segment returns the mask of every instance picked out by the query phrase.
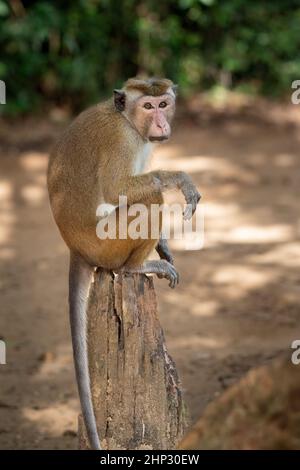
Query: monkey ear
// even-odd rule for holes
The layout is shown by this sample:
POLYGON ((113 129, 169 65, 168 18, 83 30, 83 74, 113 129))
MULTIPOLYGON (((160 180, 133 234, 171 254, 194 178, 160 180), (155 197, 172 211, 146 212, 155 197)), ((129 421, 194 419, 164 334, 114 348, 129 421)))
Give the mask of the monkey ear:
POLYGON ((172 89, 175 95, 176 96, 177 96, 178 90, 178 86, 179 85, 175 84, 173 86, 172 84, 172 89))
POLYGON ((125 107, 126 97, 125 91, 116 89, 113 91, 114 95, 114 103, 117 110, 121 112, 124 111, 125 107))

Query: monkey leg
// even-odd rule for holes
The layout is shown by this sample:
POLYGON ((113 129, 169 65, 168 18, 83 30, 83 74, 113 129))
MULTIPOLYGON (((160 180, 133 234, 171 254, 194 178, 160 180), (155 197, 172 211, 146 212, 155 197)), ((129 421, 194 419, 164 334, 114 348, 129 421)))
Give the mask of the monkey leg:
POLYGON ((165 259, 166 260, 173 265, 174 263, 173 257, 170 251, 168 244, 167 239, 161 237, 156 247, 156 250, 159 255, 161 259, 165 259))
POLYGON ((135 267, 129 267, 125 266, 118 272, 123 273, 134 273, 155 274, 161 278, 165 278, 169 280, 169 287, 173 288, 178 284, 179 280, 179 276, 174 266, 165 260, 152 260, 146 261, 143 265, 135 267))
MULTIPOLYGON (((179 283, 179 276, 173 265, 173 260, 170 252, 168 248, 167 240, 161 237, 159 241, 156 239, 152 239, 149 231, 149 239, 140 239, 132 241, 133 248, 123 267, 121 268, 119 272, 128 273, 136 273, 155 274, 160 278, 165 278, 169 280, 169 285, 172 289, 179 283), (145 261, 155 247, 162 259, 160 260, 155 260, 145 261)), ((152 196, 150 203, 155 204, 161 204, 163 200, 161 194, 159 193, 152 196)), ((149 204, 148 219, 148 227, 150 227, 152 222, 151 219, 151 208, 149 204)), ((161 229, 162 220, 160 215, 159 225, 161 229)))

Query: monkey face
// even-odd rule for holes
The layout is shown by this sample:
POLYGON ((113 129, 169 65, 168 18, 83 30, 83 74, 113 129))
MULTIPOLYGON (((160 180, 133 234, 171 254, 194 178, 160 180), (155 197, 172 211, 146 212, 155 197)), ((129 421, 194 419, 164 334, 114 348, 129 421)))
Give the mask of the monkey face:
POLYGON ((175 110, 175 97, 168 93, 166 93, 160 96, 143 96, 136 100, 133 122, 135 126, 144 138, 152 142, 163 141, 169 139, 171 132, 171 123, 175 110))
POLYGON ((126 92, 115 90, 115 103, 117 110, 122 112, 145 140, 153 142, 165 141, 170 137, 171 131, 171 124, 175 109, 175 93, 171 87, 164 93, 157 96, 149 95, 138 92, 126 92))

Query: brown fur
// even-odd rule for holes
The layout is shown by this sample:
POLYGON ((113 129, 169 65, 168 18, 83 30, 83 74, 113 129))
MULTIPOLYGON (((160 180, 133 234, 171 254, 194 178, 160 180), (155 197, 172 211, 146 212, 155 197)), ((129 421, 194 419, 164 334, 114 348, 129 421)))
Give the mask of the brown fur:
MULTIPOLYGON (((145 217, 149 218, 151 213, 150 207, 152 203, 159 204, 163 202, 162 192, 170 188, 181 189, 187 201, 195 209, 200 196, 189 178, 183 172, 169 172, 159 171, 134 176, 134 171, 136 160, 149 139, 166 137, 170 130, 170 122, 175 110, 174 96, 168 95, 168 111, 159 109, 158 99, 152 96, 152 102, 156 105, 147 111, 143 105, 143 96, 138 101, 131 90, 138 90, 149 96, 164 93, 173 84, 168 80, 159 80, 155 79, 144 81, 131 79, 126 84, 122 92, 116 91, 113 99, 97 105, 81 113, 64 133, 54 148, 50 158, 48 172, 48 186, 51 205, 54 217, 62 236, 70 250, 69 302, 70 308, 70 319, 76 375, 83 416, 91 445, 95 449, 100 449, 99 441, 91 396, 88 367, 88 355, 86 341, 86 308, 93 268, 98 267, 114 270, 121 269, 155 273, 170 280, 170 287, 175 287, 178 281, 178 274, 170 262, 171 258, 167 250, 160 246, 163 260, 143 263, 157 243, 159 239, 130 239, 99 239, 96 232, 97 220, 96 212, 100 203, 119 204, 119 195, 127 195, 128 204, 142 203, 149 208, 149 213, 145 217), (135 106, 140 108, 138 113, 127 113, 135 106), (151 122, 147 120, 152 115, 151 122), (125 99, 119 102, 120 97, 125 99)), ((120 209, 116 209, 117 216, 120 209)))
MULTIPOLYGON (((139 249, 141 255, 139 259, 134 255, 137 264, 142 264, 145 258, 154 247, 158 240, 149 240, 148 245, 142 240, 101 240, 97 237, 96 230, 97 219, 96 210, 101 201, 117 205, 120 194, 127 196, 129 204, 140 202, 147 204, 164 202, 161 191, 192 184, 186 175, 181 172, 154 172, 133 176, 134 161, 138 152, 142 151, 145 141, 123 115, 116 111, 112 99, 82 112, 64 133, 51 154, 48 172, 48 185, 51 205, 56 222, 66 243, 71 251, 77 252, 92 265, 110 269, 117 269, 127 263, 131 265, 130 256, 141 244, 145 247, 144 251, 139 249), (156 186, 159 181, 160 187, 156 186)), ((126 87, 146 86, 132 79, 127 82, 126 87)), ((161 80, 160 85, 166 87, 173 83, 168 80, 161 80)), ((154 84, 150 81, 150 87, 154 84)))
MULTIPOLYGON (((159 172, 133 176, 134 159, 145 143, 143 139, 123 115, 116 111, 112 99, 82 112, 64 133, 51 154, 48 172, 48 184, 51 204, 55 220, 67 245, 71 251, 77 252, 92 265, 110 269, 117 269, 126 264, 132 265, 130 258, 135 249, 139 249, 140 257, 131 257, 141 265, 158 240, 149 240, 147 245, 144 240, 101 240, 97 237, 96 230, 97 219, 96 210, 101 201, 117 205, 120 194, 127 195, 129 204, 140 202, 147 204, 163 202, 161 191, 172 187, 179 187, 178 173, 159 172), (161 176, 161 190, 157 187, 155 180, 161 176), (140 249, 142 243, 144 250, 140 249)), ((141 82, 131 78, 125 85, 127 89, 147 86, 147 92, 154 92, 153 87, 160 86, 164 91, 172 82, 168 80, 141 82)))
POLYGON ((167 79, 152 78, 143 80, 135 78, 132 78, 127 80, 124 85, 124 90, 127 91, 136 90, 141 92, 142 94, 152 96, 159 96, 164 94, 169 88, 174 86, 174 84, 171 80, 167 79))
MULTIPOLYGON (((144 145, 144 141, 123 117, 114 111, 113 102, 109 101, 89 109, 81 114, 66 131, 54 149, 49 162, 48 181, 50 199, 54 216, 63 237, 71 251, 79 252, 92 265, 112 269, 116 269, 124 265, 132 251, 140 244, 142 240, 101 240, 97 237, 96 230, 97 219, 96 210, 102 200, 113 205, 118 203, 119 194, 127 194, 129 204, 147 199, 158 203, 162 203, 162 197, 159 191, 151 189, 151 178, 145 175, 137 177, 131 176, 136 152, 144 145)), ((151 250, 156 244, 156 240, 150 240, 151 250)), ((149 253, 149 249, 145 247, 146 257, 149 253)))

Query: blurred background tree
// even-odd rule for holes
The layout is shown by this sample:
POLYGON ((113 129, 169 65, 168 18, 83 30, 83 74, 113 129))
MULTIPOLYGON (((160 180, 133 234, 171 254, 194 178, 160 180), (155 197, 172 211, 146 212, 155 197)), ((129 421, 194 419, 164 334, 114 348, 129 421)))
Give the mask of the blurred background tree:
POLYGON ((289 93, 292 80, 300 78, 300 6, 298 0, 162 0, 62 0, 50 1, 0 0, 0 78, 7 83, 7 105, 0 108, 1 112, 14 115, 46 109, 48 105, 66 106, 75 111, 103 97, 129 77, 137 74, 166 75, 179 84, 182 93, 185 97, 199 90, 214 90, 219 87, 255 94, 279 96, 289 93))

